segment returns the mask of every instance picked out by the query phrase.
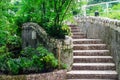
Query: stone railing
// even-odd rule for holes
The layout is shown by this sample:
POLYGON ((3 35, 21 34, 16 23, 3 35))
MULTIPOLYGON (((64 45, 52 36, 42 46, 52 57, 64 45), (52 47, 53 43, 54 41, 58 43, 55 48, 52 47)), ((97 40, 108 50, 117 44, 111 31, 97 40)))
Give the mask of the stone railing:
POLYGON ((44 29, 37 24, 35 23, 30 22, 28 23, 23 24, 23 28, 22 26, 23 30, 22 29, 23 35, 22 33, 23 37, 23 49, 26 45, 26 41, 27 43, 31 43, 29 44, 34 47, 34 46, 41 44, 42 44, 51 52, 53 52, 60 62, 61 63, 62 63, 67 65, 67 69, 70 70, 71 68, 72 62, 73 64, 73 60, 72 45, 72 38, 68 36, 66 36, 66 39, 56 39, 52 38, 49 36, 47 34, 44 29), (32 36, 32 32, 36 33, 37 34, 33 34, 32 36), (28 39, 27 36, 24 35, 29 35, 28 39), (31 36, 33 37, 30 37, 31 36))
POLYGON ((107 18, 95 17, 82 17, 78 19, 77 20, 77 21, 81 31, 86 34, 88 38, 95 38, 102 39, 104 43, 105 43, 107 44, 109 49, 110 49, 110 52, 113 57, 116 64, 116 68, 119 74, 119 79, 120 77, 120 20, 116 20, 107 18))

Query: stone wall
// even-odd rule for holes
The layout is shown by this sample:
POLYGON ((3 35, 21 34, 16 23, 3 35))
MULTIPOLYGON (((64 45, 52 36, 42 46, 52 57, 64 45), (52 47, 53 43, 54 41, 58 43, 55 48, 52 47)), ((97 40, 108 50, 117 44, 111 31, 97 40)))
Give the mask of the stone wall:
MULTIPOLYGON (((70 70, 71 68, 72 62, 73 64, 73 60, 72 45, 72 38, 71 37, 67 37, 66 35, 66 39, 56 39, 52 38, 49 36, 48 35, 43 28, 38 25, 38 24, 30 22, 23 24, 23 32, 24 30, 24 29, 27 25, 27 27, 31 27, 32 26, 34 30, 35 32, 36 30, 37 35, 36 33, 36 37, 37 41, 36 41, 38 45, 41 44, 43 44, 49 51, 54 53, 56 57, 61 61, 59 62, 67 65, 67 69, 70 70), (60 59, 59 57, 60 55, 60 59)), ((24 44, 24 39, 23 42, 24 44)), ((27 40, 26 38, 25 40, 27 40)))
POLYGON ((107 44, 109 49, 110 49, 110 52, 113 57, 116 64, 116 68, 119 74, 119 80, 120 80, 120 20, 116 20, 107 18, 95 17, 82 17, 77 20, 78 22, 78 24, 80 28, 83 33, 87 34, 87 37, 90 38, 95 38, 102 39, 104 43, 105 43, 107 44))
POLYGON ((8 75, 0 75, 0 80, 67 80, 65 79, 66 77, 66 70, 62 70, 58 71, 50 72, 48 73, 36 74, 22 75, 14 75, 16 76, 8 75))

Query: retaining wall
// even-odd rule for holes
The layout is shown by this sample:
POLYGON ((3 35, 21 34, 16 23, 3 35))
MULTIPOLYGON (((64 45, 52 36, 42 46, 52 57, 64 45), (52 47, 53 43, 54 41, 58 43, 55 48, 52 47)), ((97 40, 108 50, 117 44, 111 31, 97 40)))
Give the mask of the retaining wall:
POLYGON ((0 80, 67 80, 65 79, 66 77, 66 70, 59 70, 61 71, 57 71, 46 73, 36 74, 22 75, 13 75, 15 76, 9 75, 0 75, 0 80))

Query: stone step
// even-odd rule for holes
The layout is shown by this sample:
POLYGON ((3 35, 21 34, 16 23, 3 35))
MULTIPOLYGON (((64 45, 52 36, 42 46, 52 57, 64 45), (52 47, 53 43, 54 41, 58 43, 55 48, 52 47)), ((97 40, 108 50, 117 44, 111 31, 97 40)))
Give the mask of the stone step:
POLYGON ((74 35, 83 34, 85 33, 79 32, 78 32, 71 33, 74 35))
POLYGON ((79 26, 75 25, 70 25, 69 24, 70 28, 77 27, 79 26))
POLYGON ((74 56, 105 56, 109 55, 109 50, 74 50, 73 53, 74 56))
POLYGON ((77 30, 75 29, 80 30, 80 27, 71 27, 71 30, 77 30))
POLYGON ((103 50, 107 49, 107 48, 106 44, 74 44, 73 46, 73 50, 103 50))
POLYGON ((112 57, 110 56, 73 56, 73 62, 76 63, 98 63, 98 62, 102 63, 109 62, 107 63, 112 63, 113 61, 112 57))
POLYGON ((71 30, 71 31, 73 34, 76 33, 80 32, 80 30, 71 30))
POLYGON ((75 33, 71 35, 76 36, 83 35, 87 36, 85 34, 81 33, 75 33))
POLYGON ((71 28, 71 31, 80 31, 80 28, 78 27, 74 28, 71 28))
POLYGON ((72 38, 75 39, 81 39, 82 37, 82 39, 87 37, 85 36, 87 35, 81 34, 79 35, 73 35, 72 38))
POLYGON ((106 71, 92 70, 82 70, 76 71, 78 70, 75 70, 67 72, 67 79, 113 79, 117 80, 117 72, 116 71, 104 70, 106 71))
POLYGON ((72 33, 73 36, 78 35, 86 35, 86 34, 79 32, 75 33, 72 33))
POLYGON ((115 70, 115 68, 116 68, 114 63, 73 63, 72 71, 73 70, 115 70))
POLYGON ((102 43, 101 39, 73 39, 73 44, 98 44, 102 43))
POLYGON ((69 80, 117 80, 115 79, 66 79, 69 80))

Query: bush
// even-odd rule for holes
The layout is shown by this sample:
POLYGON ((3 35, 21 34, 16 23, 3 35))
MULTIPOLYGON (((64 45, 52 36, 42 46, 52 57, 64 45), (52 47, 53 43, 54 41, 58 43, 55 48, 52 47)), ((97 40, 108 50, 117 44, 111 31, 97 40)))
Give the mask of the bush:
POLYGON ((65 35, 70 35, 70 28, 66 25, 60 26, 62 25, 55 25, 57 26, 52 26, 48 27, 47 33, 51 36, 51 37, 64 39, 65 37, 65 35))
POLYGON ((0 47, 0 55, 1 55, 5 54, 8 50, 9 49, 5 46, 1 46, 3 47, 0 47))
POLYGON ((0 56, 0 71, 4 73, 8 72, 8 68, 7 64, 6 64, 9 59, 13 58, 13 56, 15 56, 10 53, 6 53, 0 56))
POLYGON ((21 47, 21 38, 19 36, 13 35, 15 36, 9 36, 7 40, 7 43, 6 44, 10 52, 11 51, 12 51, 16 49, 21 47))
POLYGON ((33 62, 33 66, 35 67, 33 67, 37 73, 39 70, 40 72, 44 72, 44 63, 42 58, 40 58, 40 56, 34 55, 32 58, 33 62))
POLYGON ((0 71, 4 73, 15 74, 15 75, 18 74, 28 73, 37 72, 46 72, 51 71, 57 68, 58 66, 58 62, 56 58, 54 57, 53 53, 47 52, 49 51, 42 46, 41 46, 36 49, 30 47, 26 47, 22 52, 21 50, 21 55, 20 53, 19 57, 15 57, 15 56, 11 54, 13 53, 7 53, 0 56, 0 71))
POLYGON ((23 48, 25 49, 21 51, 20 55, 23 57, 31 58, 32 56, 38 53, 36 49, 35 51, 35 49, 30 47, 25 47, 27 48, 23 48))
POLYGON ((46 71, 50 71, 56 68, 57 68, 58 64, 58 59, 57 61, 52 53, 49 53, 47 56, 43 57, 43 61, 45 66, 44 66, 46 71))
POLYGON ((49 51, 45 49, 45 48, 41 46, 37 48, 37 52, 38 51, 40 55, 41 61, 44 65, 43 64, 44 67, 45 72, 46 71, 50 71, 58 67, 58 60, 54 57, 53 53, 47 52, 49 51))
POLYGON ((19 73, 20 65, 19 67, 18 63, 16 59, 9 59, 7 62, 8 69, 10 74, 18 74, 19 73))

